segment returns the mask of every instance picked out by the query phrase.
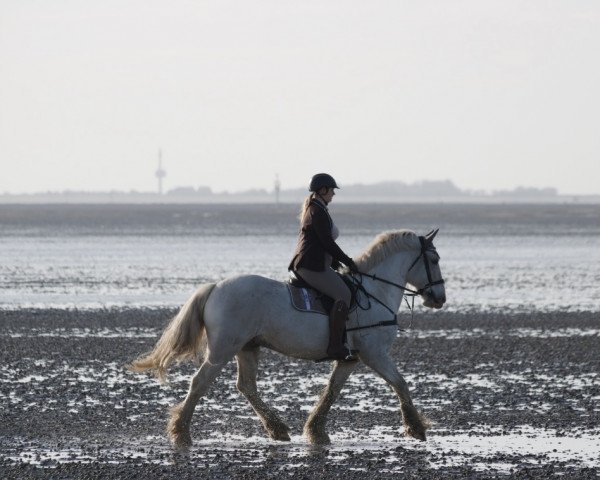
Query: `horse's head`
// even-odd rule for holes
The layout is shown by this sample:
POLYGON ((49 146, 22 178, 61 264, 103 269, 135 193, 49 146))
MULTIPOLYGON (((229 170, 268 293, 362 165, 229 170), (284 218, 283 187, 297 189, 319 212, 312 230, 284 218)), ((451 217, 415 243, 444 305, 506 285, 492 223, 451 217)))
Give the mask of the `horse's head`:
POLYGON ((422 297, 424 306, 438 309, 442 307, 446 300, 445 288, 439 264, 440 257, 436 249, 433 244, 433 240, 438 232, 439 228, 431 231, 425 236, 418 237, 420 241, 420 252, 413 262, 408 271, 406 280, 410 283, 415 286, 422 297))

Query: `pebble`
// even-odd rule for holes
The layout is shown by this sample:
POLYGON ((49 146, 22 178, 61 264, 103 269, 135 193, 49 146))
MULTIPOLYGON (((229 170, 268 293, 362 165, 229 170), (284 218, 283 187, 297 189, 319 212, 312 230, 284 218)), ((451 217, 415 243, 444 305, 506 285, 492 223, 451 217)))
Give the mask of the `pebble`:
MULTIPOLYGON (((411 338, 410 334, 401 334, 392 351, 412 389, 413 402, 436 423, 425 444, 403 437, 397 411, 398 401, 381 379, 367 376, 367 367, 360 366, 330 411, 327 427, 334 443, 313 453, 300 437, 307 412, 303 407, 313 403, 330 372, 330 365, 288 359, 268 351, 262 352, 259 370, 259 387, 266 403, 276 407, 293 432, 291 444, 256 439, 265 437, 255 414, 235 388, 235 364, 231 362, 196 409, 191 431, 194 444, 188 455, 175 459, 164 432, 169 406, 184 398, 195 366, 185 363, 175 368, 171 384, 162 386, 149 377, 125 371, 123 366, 152 346, 152 338, 18 337, 0 336, 0 360, 5 367, 1 378, 13 400, 0 396, 5 405, 0 424, 0 468, 4 478, 52 478, 51 472, 60 470, 60 478, 279 478, 286 476, 329 479, 430 478, 492 478, 496 477, 547 478, 548 472, 567 478, 596 478, 597 470, 554 455, 485 454, 465 455, 460 448, 445 451, 434 447, 436 439, 459 432, 473 439, 497 434, 528 436, 528 427, 557 431, 565 446, 573 431, 579 437, 600 425, 600 412, 589 407, 600 383, 589 379, 600 370, 597 339, 583 336, 546 338, 508 336, 449 339, 439 337, 411 338), (587 378, 587 389, 575 390, 560 378, 587 378), (464 381, 474 375, 496 383, 494 388, 464 381), (58 464, 40 452, 65 452, 58 464), (20 382, 16 380, 37 375, 51 378, 47 381, 20 382), (354 408, 367 399, 369 409, 354 408), (590 352, 583 363, 578 352, 590 352), (15 451, 24 452, 14 461, 15 451), (563 402, 569 394, 569 409, 563 402), (44 360, 43 370, 35 363, 44 360), (270 377, 278 381, 269 386, 270 377)), ((0 312, 0 327, 19 332, 91 327, 101 329, 163 326, 173 310, 130 310, 114 311, 40 311, 0 312)), ((545 326, 546 330, 595 325, 591 314, 541 314, 529 316, 490 314, 422 314, 413 328, 486 329, 492 324, 512 328, 545 326)))

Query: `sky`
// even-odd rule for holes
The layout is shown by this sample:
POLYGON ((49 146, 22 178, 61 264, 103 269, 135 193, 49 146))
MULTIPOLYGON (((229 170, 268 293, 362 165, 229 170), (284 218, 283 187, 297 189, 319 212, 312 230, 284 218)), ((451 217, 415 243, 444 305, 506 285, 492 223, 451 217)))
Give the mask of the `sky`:
POLYGON ((461 189, 490 191, 520 186, 555 187, 561 194, 600 194, 600 3, 596 0, 370 0, 193 0, 51 0, 0 0, 0 194, 72 190, 105 191, 155 191, 158 150, 162 149, 165 188, 209 186, 215 191, 240 191, 255 188, 271 189, 277 174, 284 189, 306 186, 314 172, 331 172, 340 185, 395 180, 410 183, 428 180, 451 180, 461 189))

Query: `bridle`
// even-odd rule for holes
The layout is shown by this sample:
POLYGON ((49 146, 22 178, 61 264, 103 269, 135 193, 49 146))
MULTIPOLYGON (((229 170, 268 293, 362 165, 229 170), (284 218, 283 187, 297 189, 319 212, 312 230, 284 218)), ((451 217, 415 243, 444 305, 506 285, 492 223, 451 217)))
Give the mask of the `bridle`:
POLYGON ((421 252, 413 262, 407 271, 408 272, 416 265, 419 259, 423 258, 425 268, 427 276, 428 283, 420 289, 416 291, 416 294, 420 295, 426 290, 436 285, 442 284, 446 283, 442 277, 440 280, 434 281, 432 279, 431 273, 430 262, 427 253, 429 251, 434 252, 439 258, 439 255, 436 250, 431 241, 427 241, 425 237, 419 236, 419 240, 421 245, 421 252))
POLYGON ((445 284, 443 277, 436 281, 432 280, 430 261, 427 255, 428 250, 439 256, 431 241, 422 236, 418 236, 421 245, 421 249, 419 254, 412 263, 407 272, 416 266, 419 260, 423 258, 424 266, 426 271, 428 283, 419 289, 415 290, 383 278, 364 272, 356 272, 357 277, 352 273, 350 277, 356 286, 368 299, 368 305, 365 307, 361 306, 357 298, 357 306, 363 310, 367 310, 371 308, 370 298, 375 300, 389 311, 394 316, 393 320, 382 321, 376 324, 371 325, 348 328, 347 331, 357 330, 381 326, 389 326, 397 324, 397 313, 393 311, 390 307, 366 290, 362 283, 362 277, 367 277, 380 282, 396 287, 404 292, 403 297, 411 313, 411 325, 414 318, 414 298, 421 295, 426 291, 436 285, 445 284), (412 297, 409 305, 408 297, 412 297))
POLYGON ((444 279, 433 281, 431 273, 430 261, 427 255, 428 251, 434 252, 438 257, 437 251, 431 242, 427 242, 426 238, 421 236, 419 238, 421 245, 421 250, 419 254, 412 263, 407 272, 414 268, 420 259, 423 259, 427 277, 428 283, 422 287, 416 290, 409 288, 399 284, 377 276, 363 272, 357 272, 358 275, 367 277, 377 281, 391 285, 406 292, 410 292, 407 295, 416 296, 422 295, 426 290, 436 285, 443 284, 445 283, 444 279))

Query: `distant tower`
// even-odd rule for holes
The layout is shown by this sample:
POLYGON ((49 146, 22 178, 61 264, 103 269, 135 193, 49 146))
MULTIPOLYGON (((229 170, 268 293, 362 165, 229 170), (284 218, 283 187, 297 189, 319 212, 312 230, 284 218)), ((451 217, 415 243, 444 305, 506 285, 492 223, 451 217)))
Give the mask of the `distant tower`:
POLYGON ((163 192, 162 183, 163 178, 166 176, 166 172, 162 167, 162 151, 160 148, 158 152, 158 157, 159 163, 158 168, 155 173, 156 178, 157 176, 158 182, 158 192, 161 196, 163 192))
POLYGON ((274 185, 274 190, 276 203, 279 204, 279 199, 281 187, 281 183, 278 174, 276 174, 274 185))

